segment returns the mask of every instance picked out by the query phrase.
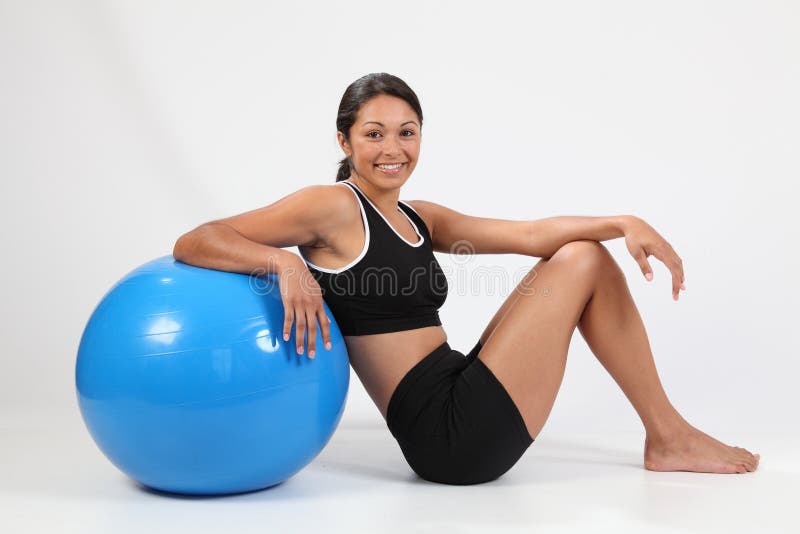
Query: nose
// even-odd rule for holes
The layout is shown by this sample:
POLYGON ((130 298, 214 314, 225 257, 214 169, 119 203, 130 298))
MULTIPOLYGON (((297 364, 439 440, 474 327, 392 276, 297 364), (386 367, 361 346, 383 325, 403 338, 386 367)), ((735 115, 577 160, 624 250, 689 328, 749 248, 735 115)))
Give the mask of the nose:
POLYGON ((390 135, 385 138, 383 149, 384 153, 388 156, 392 155, 396 155, 401 152, 400 148, 400 144, 396 137, 390 135))

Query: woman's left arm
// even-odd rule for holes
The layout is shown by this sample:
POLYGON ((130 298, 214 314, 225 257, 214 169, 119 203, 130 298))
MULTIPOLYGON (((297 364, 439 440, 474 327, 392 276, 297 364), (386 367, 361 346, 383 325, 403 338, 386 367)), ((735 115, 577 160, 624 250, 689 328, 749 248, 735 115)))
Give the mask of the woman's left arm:
POLYGON ((549 259, 560 247, 571 241, 584 240, 602 241, 625 236, 626 246, 649 282, 654 275, 647 259, 652 254, 671 270, 673 282, 673 298, 677 301, 680 288, 685 290, 682 261, 669 243, 641 218, 631 215, 605 216, 558 216, 532 220, 511 220, 470 216, 432 202, 417 200, 408 202, 425 221, 432 236, 434 250, 451 253, 513 253, 549 259))
POLYGON ((556 216, 529 221, 527 241, 530 245, 531 255, 536 257, 549 258, 566 243, 579 240, 594 240, 599 242, 624 236, 628 220, 632 216, 624 215, 618 216, 556 216))
POLYGON ((432 202, 421 200, 405 201, 422 217, 432 236, 434 250, 451 253, 459 251, 480 254, 492 253, 503 254, 511 253, 543 258, 549 258, 562 246, 571 241, 586 239, 600 241, 621 237, 625 234, 628 219, 633 217, 627 215, 603 217, 587 216, 559 216, 533 220, 512 220, 471 216, 432 202))

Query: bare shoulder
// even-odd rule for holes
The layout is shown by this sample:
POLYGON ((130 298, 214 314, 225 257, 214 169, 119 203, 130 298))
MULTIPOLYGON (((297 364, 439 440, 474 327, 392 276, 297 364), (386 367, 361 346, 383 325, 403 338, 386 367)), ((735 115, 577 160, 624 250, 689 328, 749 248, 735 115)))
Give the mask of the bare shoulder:
POLYGON ((320 215, 317 219, 317 240, 312 247, 329 247, 334 237, 341 233, 344 229, 349 227, 355 222, 361 220, 359 204, 357 199, 347 186, 334 183, 309 186, 313 191, 313 196, 307 197, 306 208, 310 211, 316 211, 320 215))
POLYGON ((343 186, 332 184, 308 185, 268 205, 229 217, 212 221, 207 224, 223 224, 231 227, 242 235, 254 241, 278 247, 299 246, 317 247, 325 245, 325 238, 352 221, 353 216, 358 214, 356 202, 343 186))
POLYGON ((355 207, 357 212, 358 205, 355 196, 352 192, 348 191, 348 187, 337 183, 333 184, 324 184, 309 186, 315 189, 320 196, 327 202, 334 211, 353 211, 352 209, 348 210, 348 207, 355 207))
POLYGON ((428 229, 429 233, 433 236, 433 230, 435 213, 438 206, 437 204, 423 200, 403 200, 403 202, 412 208, 423 220, 428 229))
POLYGON ((322 205, 326 206, 324 210, 320 210, 322 215, 318 221, 317 241, 312 247, 319 248, 334 248, 336 238, 340 236, 355 224, 361 224, 361 213, 358 200, 354 193, 348 186, 337 183, 332 184, 325 184, 310 186, 316 189, 315 200, 308 205, 308 209, 315 209, 322 205))
POLYGON ((464 244, 468 244, 473 254, 517 254, 539 256, 531 247, 531 221, 482 217, 470 215, 433 202, 421 200, 413 200, 405 202, 416 211, 428 226, 435 251, 452 253, 457 249, 463 250, 464 244))

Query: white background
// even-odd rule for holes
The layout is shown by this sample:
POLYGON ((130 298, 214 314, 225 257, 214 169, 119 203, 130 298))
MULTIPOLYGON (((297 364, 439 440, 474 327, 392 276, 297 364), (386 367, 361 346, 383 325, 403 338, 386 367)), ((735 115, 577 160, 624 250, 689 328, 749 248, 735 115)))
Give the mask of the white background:
MULTIPOLYGON (((620 239, 605 242, 625 272, 646 326, 662 380, 672 402, 693 425, 724 438, 743 430, 782 433, 797 430, 798 316, 798 194, 800 130, 800 7, 789 1, 730 2, 372 2, 82 2, 0 1, 0 221, 3 231, 0 409, 2 420, 40 424, 47 417, 82 425, 74 390, 74 364, 82 330, 99 299, 121 276, 144 262, 171 252, 176 237, 203 222, 266 205, 306 185, 333 183, 341 153, 336 143, 335 115, 346 85, 369 72, 388 72, 405 80, 419 96, 424 115, 421 159, 400 199, 428 199, 473 215, 521 220, 563 215, 636 214, 652 224, 684 258, 687 291, 673 302, 668 269, 651 256, 656 280, 647 283, 620 239)), ((638 416, 575 331, 564 383, 545 430, 641 430, 638 416)), ((441 313, 451 346, 467 352, 510 290, 469 292, 451 280, 451 292, 441 313)), ((380 415, 353 373, 343 424, 383 424, 380 415)), ((473 258, 468 268, 501 266, 515 282, 537 259, 510 255, 483 255, 473 258)), ((436 253, 443 267, 452 273, 459 265, 436 253)))

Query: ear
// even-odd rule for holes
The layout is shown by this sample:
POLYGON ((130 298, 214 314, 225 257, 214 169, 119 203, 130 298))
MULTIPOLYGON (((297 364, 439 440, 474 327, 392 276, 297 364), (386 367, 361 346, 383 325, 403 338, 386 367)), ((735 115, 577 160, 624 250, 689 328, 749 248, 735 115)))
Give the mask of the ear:
POLYGON ((341 131, 337 131, 337 140, 340 147, 345 153, 346 157, 351 157, 352 153, 351 155, 349 144, 344 137, 343 133, 341 131))

